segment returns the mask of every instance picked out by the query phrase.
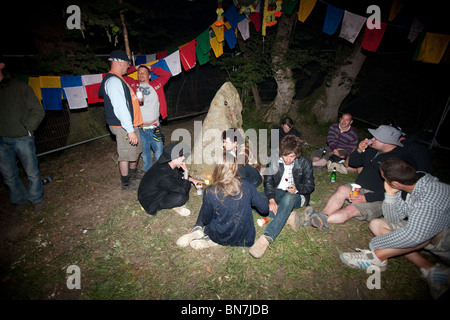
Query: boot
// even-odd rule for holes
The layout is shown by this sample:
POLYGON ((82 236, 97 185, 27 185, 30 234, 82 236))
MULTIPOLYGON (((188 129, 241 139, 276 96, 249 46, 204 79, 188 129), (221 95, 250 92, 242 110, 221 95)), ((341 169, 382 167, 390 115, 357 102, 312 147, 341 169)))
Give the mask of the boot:
POLYGON ((136 186, 131 180, 130 182, 130 177, 129 175, 127 176, 121 176, 121 186, 122 190, 137 190, 138 188, 137 184, 136 186))

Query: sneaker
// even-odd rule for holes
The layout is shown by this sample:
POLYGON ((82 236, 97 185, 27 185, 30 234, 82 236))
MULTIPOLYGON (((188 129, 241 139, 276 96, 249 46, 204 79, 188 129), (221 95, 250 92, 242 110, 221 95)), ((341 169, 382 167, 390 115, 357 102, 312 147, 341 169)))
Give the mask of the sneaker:
POLYGON ((300 221, 301 225, 306 226, 311 226, 311 216, 316 212, 312 206, 308 206, 304 211, 304 213, 300 219, 300 221))
POLYGON ((174 207, 173 210, 181 216, 189 216, 191 213, 191 211, 183 205, 184 206, 178 207, 174 207))
POLYGON ((347 265, 352 268, 361 269, 366 269, 372 266, 379 268, 381 272, 385 271, 387 267, 387 260, 381 261, 377 258, 373 251, 367 250, 363 250, 356 248, 356 252, 349 252, 340 254, 340 260, 347 265))
POLYGON ((249 254, 255 258, 258 259, 262 257, 270 243, 272 242, 272 240, 269 236, 262 235, 254 244, 249 250, 249 254))
POLYGON ((314 212, 311 217, 311 226, 312 226, 318 229, 323 232, 325 232, 329 230, 328 222, 327 221, 327 217, 325 213, 321 212, 314 212))
POLYGON ((194 249, 198 250, 199 249, 209 248, 211 247, 218 246, 218 244, 214 242, 206 235, 204 235, 204 236, 198 239, 195 239, 190 242, 190 246, 194 249))
POLYGON ((299 216, 297 212, 296 211, 292 211, 287 221, 287 222, 292 228, 294 232, 298 232, 299 228, 299 216))
POLYGON ((182 236, 177 240, 176 244, 181 247, 185 247, 189 245, 194 239, 198 239, 203 237, 204 235, 203 228, 200 226, 195 226, 191 228, 190 228, 187 234, 186 234, 182 236))
POLYGON ((342 174, 348 174, 348 170, 347 169, 343 163, 334 163, 335 167, 336 167, 336 171, 342 174))
POLYGON ((448 292, 449 288, 450 272, 450 268, 446 266, 440 264, 436 264, 435 266, 429 269, 420 268, 420 270, 425 279, 426 279, 429 286, 431 295, 434 300, 438 300, 443 297, 448 292))

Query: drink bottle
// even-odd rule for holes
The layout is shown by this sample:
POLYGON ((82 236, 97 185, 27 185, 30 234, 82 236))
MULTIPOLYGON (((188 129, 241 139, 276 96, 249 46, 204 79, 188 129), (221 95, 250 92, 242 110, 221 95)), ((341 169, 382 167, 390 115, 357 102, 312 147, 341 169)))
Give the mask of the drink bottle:
POLYGON ((330 180, 332 183, 336 182, 336 174, 337 176, 336 172, 336 168, 333 168, 333 170, 331 174, 330 180))
POLYGON ((42 178, 42 183, 45 184, 51 183, 50 182, 54 179, 51 177, 47 177, 43 179, 42 178))

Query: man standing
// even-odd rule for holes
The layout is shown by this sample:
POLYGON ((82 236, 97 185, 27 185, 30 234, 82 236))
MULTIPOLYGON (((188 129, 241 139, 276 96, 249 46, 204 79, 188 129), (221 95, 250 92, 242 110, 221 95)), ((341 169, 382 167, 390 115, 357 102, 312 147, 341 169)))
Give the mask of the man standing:
POLYGON ((137 166, 139 157, 142 151, 138 127, 142 125, 142 117, 138 99, 133 91, 122 77, 127 71, 129 67, 130 61, 125 51, 118 50, 112 52, 109 59, 111 66, 109 73, 104 77, 99 90, 99 95, 104 96, 105 118, 107 123, 111 131, 116 137, 119 166, 119 170, 121 175, 121 184, 123 190, 137 190, 138 186, 131 181, 134 180, 139 180, 140 177, 137 171, 137 166))
POLYGON ((384 178, 385 196, 382 207, 384 219, 375 219, 370 222, 369 227, 376 237, 371 240, 369 244, 370 250, 361 250, 357 252, 344 253, 340 255, 341 261, 353 268, 360 268, 377 267, 383 272, 387 267, 387 259, 403 255, 420 268, 430 287, 431 294, 434 299, 440 298, 449 288, 448 281, 450 274, 450 243, 449 239, 450 229, 450 186, 441 182, 436 178, 423 172, 416 172, 415 168, 407 161, 400 159, 390 159, 383 162, 380 167, 380 175, 384 178), (418 251, 422 249, 427 250, 440 258, 447 266, 440 264, 434 264, 425 259, 418 251))
POLYGON ((36 212, 42 210, 44 207, 43 185, 38 165, 38 160, 36 154, 35 140, 33 133, 39 126, 45 115, 44 109, 39 102, 32 89, 26 84, 16 79, 13 79, 8 73, 4 72, 5 64, 4 59, 0 56, 0 171, 7 186, 10 192, 10 201, 15 207, 13 214, 20 214, 26 207, 27 201, 32 203, 36 212), (26 189, 20 178, 16 158, 17 157, 22 165, 28 180, 28 185, 26 189))
POLYGON ((305 215, 302 219, 303 225, 311 225, 318 228, 322 231, 328 230, 328 223, 343 223, 351 218, 355 217, 369 221, 382 215, 382 202, 384 198, 384 190, 383 181, 380 175, 379 170, 380 163, 391 158, 401 158, 403 150, 402 145, 399 140, 401 133, 398 129, 385 125, 381 125, 376 130, 372 129, 368 129, 373 136, 372 140, 366 139, 360 142, 357 149, 350 155, 349 160, 350 167, 363 167, 355 182, 362 187, 358 196, 353 196, 350 200, 350 184, 340 186, 336 192, 332 195, 323 211, 324 212, 316 212, 312 207, 305 209, 305 215), (343 205, 350 201, 349 205, 343 208, 343 205))
POLYGON ((313 151, 311 155, 314 167, 322 167, 328 164, 328 168, 331 172, 333 166, 335 166, 338 172, 345 174, 349 171, 356 171, 356 169, 349 168, 348 163, 348 158, 349 156, 357 146, 358 142, 358 135, 355 129, 351 125, 353 122, 352 115, 348 113, 344 113, 341 117, 338 123, 334 123, 330 125, 326 141, 328 146, 329 147, 325 147, 326 154, 322 157, 323 153, 322 149, 313 151))
MULTIPOLYGON (((155 162, 156 163, 163 151, 163 142, 159 119, 160 113, 165 114, 159 110, 162 106, 166 110, 165 98, 163 86, 167 83, 171 76, 170 72, 158 67, 149 67, 145 65, 138 66, 138 78, 140 83, 137 89, 137 94, 142 93, 143 103, 141 110, 143 120, 143 124, 140 129, 139 127, 143 150, 142 154, 143 162, 142 171, 147 172, 152 165, 152 156, 151 152, 153 149, 155 162), (154 80, 150 81, 150 71, 154 73, 158 77, 154 80), (163 101, 163 105, 161 106, 160 100, 163 101)), ((166 114, 163 118, 167 116, 166 114)))
POLYGON ((279 150, 280 156, 277 164, 278 170, 273 175, 264 175, 264 187, 265 195, 268 200, 270 209, 269 216, 274 219, 267 226, 263 234, 248 251, 255 258, 261 258, 269 244, 273 242, 284 226, 286 222, 297 232, 299 224, 299 217, 296 211, 291 210, 302 207, 309 202, 310 195, 314 190, 315 186, 312 165, 310 159, 302 155, 302 140, 294 135, 287 135, 281 141, 279 150))

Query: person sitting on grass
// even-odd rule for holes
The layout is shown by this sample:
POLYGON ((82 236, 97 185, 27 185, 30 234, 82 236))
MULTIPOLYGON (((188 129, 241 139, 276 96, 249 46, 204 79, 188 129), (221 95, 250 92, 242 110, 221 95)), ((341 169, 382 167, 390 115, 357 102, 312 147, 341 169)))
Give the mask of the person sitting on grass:
POLYGON ((181 143, 174 142, 164 147, 162 154, 156 163, 143 176, 138 189, 138 199, 143 209, 150 215, 155 215, 160 209, 172 209, 179 214, 183 216, 187 216, 191 213, 189 209, 184 206, 189 199, 189 193, 192 182, 195 185, 204 182, 193 178, 188 175, 188 169, 184 160, 189 155, 187 151, 188 147, 181 143))
POLYGON ((443 296, 449 290, 450 260, 450 185, 440 182, 437 178, 423 172, 416 172, 415 168, 407 161, 395 158, 384 161, 380 167, 381 176, 384 178, 385 196, 382 207, 384 219, 375 219, 370 222, 369 227, 375 236, 369 243, 370 250, 358 250, 361 252, 347 252, 340 255, 341 261, 351 267, 365 269, 371 266, 378 267, 381 271, 385 271, 388 264, 387 259, 403 255, 420 268, 429 285, 432 297, 437 299, 443 296), (421 248, 427 250, 440 258, 446 265, 431 263, 418 252, 421 248))
POLYGON ((312 226, 317 228, 321 231, 328 231, 329 224, 338 224, 343 223, 354 217, 358 219, 370 221, 382 215, 382 204, 384 197, 383 181, 379 172, 379 166, 381 162, 390 158, 401 158, 403 155, 402 144, 398 141, 401 133, 398 129, 386 125, 382 125, 375 129, 367 129, 373 136, 372 140, 366 139, 360 142, 356 150, 352 152, 349 158, 349 164, 354 167, 361 167, 363 168, 354 182, 362 187, 358 195, 350 197, 351 184, 343 185, 339 187, 335 193, 331 196, 322 212, 318 211, 311 207, 306 208, 301 220, 302 226, 312 226))
POLYGON ((255 258, 261 258, 267 248, 276 238, 287 222, 297 233, 299 224, 299 217, 297 212, 292 210, 303 206, 309 202, 310 195, 314 190, 315 186, 313 172, 313 168, 311 160, 302 154, 302 147, 303 141, 299 138, 293 135, 287 135, 281 141, 279 148, 279 153, 280 157, 275 164, 277 169, 275 173, 264 175, 264 189, 265 195, 268 200, 270 209, 269 216, 273 219, 264 230, 263 234, 251 248, 248 252, 255 258))
POLYGON ((242 135, 239 129, 234 128, 230 128, 222 132, 222 137, 224 150, 228 153, 232 155, 237 158, 238 170, 240 177, 247 180, 252 183, 257 187, 262 183, 262 177, 259 171, 260 167, 255 156, 251 152, 242 135))
POLYGON ((254 185, 245 179, 241 179, 238 172, 238 166, 235 157, 225 152, 219 162, 214 167, 212 178, 212 184, 206 188, 203 197, 203 202, 195 226, 191 228, 189 232, 178 239, 177 245, 183 247, 190 246, 195 249, 202 249, 218 245, 231 246, 241 246, 248 247, 253 245, 255 237, 255 229, 252 212, 252 206, 256 208, 261 214, 266 214, 270 211, 267 203, 257 191, 254 185))

